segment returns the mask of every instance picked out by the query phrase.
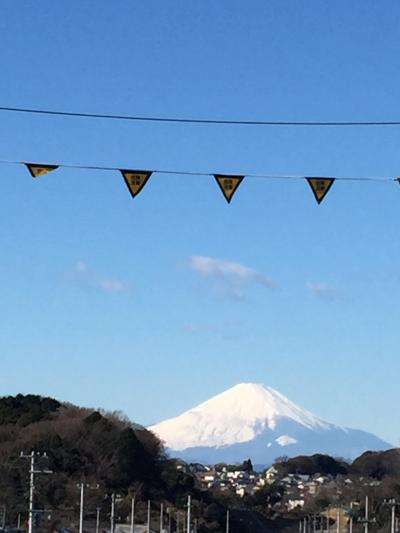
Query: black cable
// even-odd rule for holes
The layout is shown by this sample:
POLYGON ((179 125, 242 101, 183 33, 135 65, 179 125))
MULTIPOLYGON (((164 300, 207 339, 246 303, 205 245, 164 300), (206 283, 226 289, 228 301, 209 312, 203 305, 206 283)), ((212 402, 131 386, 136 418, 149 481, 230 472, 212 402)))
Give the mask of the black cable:
POLYGON ((169 117, 142 116, 90 113, 61 111, 38 109, 10 107, 0 106, 0 111, 59 116, 88 118, 152 122, 176 123, 199 124, 240 125, 263 126, 277 126, 294 127, 298 126, 303 127, 343 127, 400 126, 400 121, 277 121, 255 120, 236 120, 214 119, 185 118, 169 117))

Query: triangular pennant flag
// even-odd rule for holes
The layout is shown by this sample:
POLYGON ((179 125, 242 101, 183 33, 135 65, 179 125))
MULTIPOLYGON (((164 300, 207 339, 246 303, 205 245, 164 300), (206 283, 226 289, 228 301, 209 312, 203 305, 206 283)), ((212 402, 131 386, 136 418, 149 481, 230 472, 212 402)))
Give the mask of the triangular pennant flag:
POLYGON ((151 176, 152 172, 148 171, 124 170, 120 170, 123 176, 126 184, 133 198, 142 190, 150 176, 151 176))
POLYGON ((315 178, 306 178, 313 192, 316 201, 320 204, 325 197, 332 185, 335 179, 333 178, 322 178, 319 177, 315 178))
POLYGON ((244 177, 244 176, 217 175, 214 175, 215 178, 224 196, 228 203, 229 203, 244 177))
POLYGON ((25 163, 26 166, 32 177, 38 177, 43 175, 60 167, 57 166, 59 165, 38 164, 34 163, 25 163))

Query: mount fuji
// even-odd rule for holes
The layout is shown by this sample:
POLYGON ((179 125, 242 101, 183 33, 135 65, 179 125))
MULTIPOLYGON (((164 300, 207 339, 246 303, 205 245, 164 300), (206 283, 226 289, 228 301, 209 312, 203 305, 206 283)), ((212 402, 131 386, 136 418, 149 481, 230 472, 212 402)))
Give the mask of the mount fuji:
POLYGON ((368 450, 380 450, 393 447, 369 432, 338 426, 325 421, 295 404, 279 392, 270 387, 253 383, 241 383, 174 418, 166 420, 148 428, 163 440, 170 455, 189 461, 210 464, 221 462, 238 463, 250 457, 254 464, 267 465, 279 456, 294 456, 302 454, 324 453, 351 459, 368 450))

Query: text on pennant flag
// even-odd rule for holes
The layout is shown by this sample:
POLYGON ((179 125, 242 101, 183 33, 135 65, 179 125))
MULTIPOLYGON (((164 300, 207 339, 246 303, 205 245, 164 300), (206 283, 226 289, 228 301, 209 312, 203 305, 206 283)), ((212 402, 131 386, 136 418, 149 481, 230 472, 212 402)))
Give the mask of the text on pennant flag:
POLYGON ((229 204, 232 198, 244 177, 245 176, 240 176, 218 175, 214 175, 215 178, 224 196, 229 204))
POLYGON ((316 201, 320 204, 325 197, 334 182, 334 178, 321 178, 306 178, 313 192, 316 201))
POLYGON ((39 164, 33 163, 25 163, 26 166, 32 177, 37 177, 41 176, 58 168, 59 168, 58 165, 39 164))
POLYGON ((135 197, 142 190, 150 176, 151 176, 152 172, 148 171, 123 170, 122 170, 121 171, 123 176, 126 184, 132 196, 135 197))

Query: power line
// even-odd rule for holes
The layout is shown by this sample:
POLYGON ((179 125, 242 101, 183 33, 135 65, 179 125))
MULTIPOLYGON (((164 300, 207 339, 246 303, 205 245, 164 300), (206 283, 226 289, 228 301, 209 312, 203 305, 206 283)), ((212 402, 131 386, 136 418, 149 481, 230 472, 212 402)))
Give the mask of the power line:
POLYGON ((0 106, 0 111, 7 112, 35 114, 72 117, 119 120, 147 122, 176 123, 192 124, 227 125, 262 126, 301 127, 369 127, 392 126, 400 126, 400 121, 285 121, 279 120, 275 121, 269 120, 243 120, 196 118, 165 117, 155 116, 125 115, 66 111, 43 109, 12 107, 0 106))
MULTIPOLYGON (((320 178, 330 177, 340 181, 372 181, 376 182, 399 181, 400 177, 386 176, 357 176, 339 176, 332 174, 318 174, 318 176, 312 174, 294 175, 258 174, 243 172, 225 172, 215 171, 211 172, 167 169, 146 167, 141 166, 140 171, 150 172, 154 174, 201 176, 211 176, 219 175, 228 177, 234 175, 249 178, 276 180, 303 180, 308 177, 312 178, 322 177, 320 178)), ((119 171, 129 168, 125 165, 119 166, 110 166, 75 164, 52 162, 43 163, 43 165, 53 166, 59 168, 108 171, 119 171)), ((21 165, 25 166, 30 165, 40 165, 40 163, 31 161, 4 160, 0 158, 0 164, 21 165)), ((133 170, 139 171, 136 165, 129 167, 133 170)))

